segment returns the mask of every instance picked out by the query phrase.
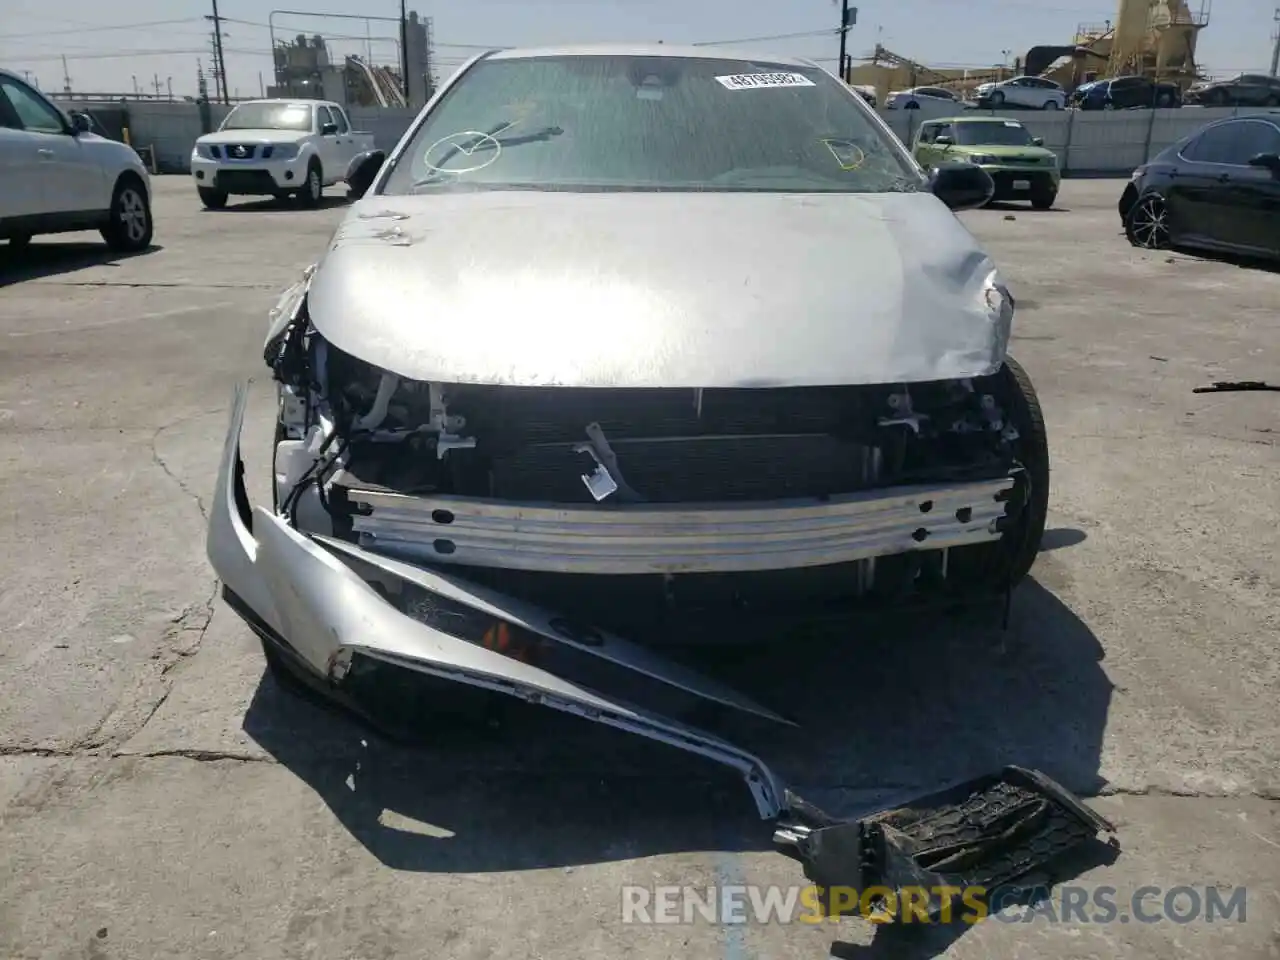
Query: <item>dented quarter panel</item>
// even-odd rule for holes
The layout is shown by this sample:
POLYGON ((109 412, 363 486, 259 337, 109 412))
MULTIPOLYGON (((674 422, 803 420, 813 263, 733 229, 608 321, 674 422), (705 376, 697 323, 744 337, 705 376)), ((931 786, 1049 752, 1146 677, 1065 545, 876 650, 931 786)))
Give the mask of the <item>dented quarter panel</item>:
POLYGON ((1008 344, 1010 313, 992 310, 983 294, 996 269, 965 226, 932 194, 598 193, 502 192, 367 197, 352 207, 312 278, 308 311, 317 330, 336 346, 375 365, 413 379, 442 382, 609 387, 764 387, 912 382, 987 375, 1000 367, 1008 344))

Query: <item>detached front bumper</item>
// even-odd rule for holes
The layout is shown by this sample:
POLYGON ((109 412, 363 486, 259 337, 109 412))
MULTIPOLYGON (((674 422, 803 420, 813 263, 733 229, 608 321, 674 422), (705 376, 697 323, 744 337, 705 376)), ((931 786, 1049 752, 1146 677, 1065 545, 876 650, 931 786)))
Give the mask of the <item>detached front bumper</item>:
POLYGON ((613 635, 569 624, 545 611, 469 583, 369 552, 345 542, 303 535, 266 509, 250 507, 244 487, 240 440, 247 395, 244 385, 237 389, 209 521, 207 556, 237 608, 258 633, 285 647, 322 681, 337 691, 356 653, 421 673, 520 698, 668 744, 734 768, 743 775, 763 819, 775 819, 785 811, 785 798, 778 779, 761 759, 714 736, 621 699, 615 699, 517 657, 533 648, 547 650, 560 663, 575 656, 634 679, 634 687, 655 686, 667 694, 735 709, 786 724, 784 718, 740 694, 613 635), (470 635, 480 626, 481 643, 449 634, 411 611, 441 604, 456 612, 470 635), (435 603, 413 604, 424 593, 435 603), (399 606, 387 598, 409 598, 399 606))
POLYGON ((622 678, 624 688, 636 694, 646 686, 691 703, 718 706, 785 723, 789 721, 738 693, 607 632, 570 623, 542 609, 456 577, 384 556, 347 542, 300 533, 271 512, 248 503, 239 446, 248 391, 242 384, 235 394, 208 527, 208 554, 230 604, 258 634, 307 674, 310 684, 339 699, 355 654, 431 676, 522 699, 667 744, 735 769, 743 776, 762 819, 776 821, 775 846, 802 864, 808 876, 843 902, 859 902, 859 889, 887 885, 895 903, 902 890, 1010 882, 1111 827, 1058 785, 1037 772, 1010 769, 869 817, 842 822, 789 792, 762 759, 718 737, 570 678, 571 670, 543 668, 542 662, 587 661, 622 678))

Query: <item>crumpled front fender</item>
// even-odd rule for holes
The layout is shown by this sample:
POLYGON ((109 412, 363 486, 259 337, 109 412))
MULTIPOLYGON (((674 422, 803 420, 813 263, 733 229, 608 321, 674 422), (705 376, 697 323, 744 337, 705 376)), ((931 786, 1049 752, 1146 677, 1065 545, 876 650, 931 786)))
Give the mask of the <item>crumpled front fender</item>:
MULTIPOLYGON (((762 819, 775 819, 784 812, 785 794, 775 775, 759 758, 711 734, 600 693, 535 666, 442 631, 399 610, 353 569, 350 561, 371 565, 383 575, 397 578, 550 641, 573 646, 569 639, 556 634, 546 611, 450 577, 385 558, 338 541, 322 541, 299 532, 267 509, 250 507, 244 490, 240 438, 247 400, 246 385, 237 387, 210 517, 207 544, 209 560, 225 587, 317 674, 340 685, 345 657, 354 652, 416 671, 541 704, 696 753, 738 770, 747 782, 762 819)), ((586 651, 634 673, 701 698, 777 720, 783 719, 740 695, 609 634, 601 634, 586 651)))

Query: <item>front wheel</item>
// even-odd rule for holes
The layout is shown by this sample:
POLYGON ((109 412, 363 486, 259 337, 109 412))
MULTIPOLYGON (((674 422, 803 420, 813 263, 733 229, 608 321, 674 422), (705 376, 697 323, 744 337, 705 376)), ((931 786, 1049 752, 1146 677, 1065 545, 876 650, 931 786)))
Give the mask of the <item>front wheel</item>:
POLYGON ((228 201, 228 194, 224 192, 208 188, 201 187, 197 189, 199 197, 204 207, 211 210, 219 210, 224 209, 228 201))
POLYGON ((1046 524, 1050 489, 1050 461, 1046 427, 1036 392, 1026 371, 1011 357, 1007 357, 1000 371, 974 382, 975 388, 994 397, 1007 423, 1017 431, 1017 439, 1013 441, 1015 457, 1022 469, 1016 476, 1015 497, 1022 501, 1021 513, 1004 531, 1001 539, 992 543, 954 549, 948 577, 962 591, 969 587, 985 591, 1011 589, 1029 574, 1038 553, 1046 524))
POLYGON ((1060 109, 1060 106, 1056 100, 1049 100, 1044 103, 1043 108, 1045 110, 1056 110, 1060 109))
POLYGON ((314 162, 307 168, 307 177, 303 188, 299 193, 299 198, 304 206, 311 208, 316 207, 320 204, 323 194, 323 186, 322 173, 319 164, 314 162))
POLYGON ((143 250, 150 246, 153 235, 153 223, 147 192, 141 181, 132 175, 124 176, 117 184, 111 201, 108 223, 100 229, 105 241, 112 250, 123 252, 135 252, 143 250))
POLYGON ((1056 200, 1057 192, 1054 190, 1041 190, 1033 193, 1030 200, 1033 209, 1040 210, 1048 210, 1052 208, 1056 200))
POLYGON ((1164 199, 1157 194, 1149 194, 1138 199, 1130 208, 1124 223, 1126 237, 1133 246, 1145 249, 1159 250, 1168 248, 1171 243, 1168 219, 1168 211, 1164 199))
POLYGON ((994 91, 989 95, 988 100, 991 107, 997 109, 1003 106, 1005 99, 1004 94, 1000 91, 994 91))

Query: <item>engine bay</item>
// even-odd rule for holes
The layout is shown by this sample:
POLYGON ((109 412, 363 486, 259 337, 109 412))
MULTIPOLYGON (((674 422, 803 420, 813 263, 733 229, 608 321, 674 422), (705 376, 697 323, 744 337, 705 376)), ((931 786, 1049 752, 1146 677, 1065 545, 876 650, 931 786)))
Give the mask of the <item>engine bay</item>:
MULTIPOLYGON (((1006 420, 995 386, 976 380, 861 386, 748 389, 618 389, 422 383, 376 368, 328 343, 307 322, 304 303, 289 325, 268 344, 265 359, 279 388, 280 412, 275 451, 275 508, 300 530, 361 543, 362 499, 384 492, 409 497, 451 496, 505 504, 554 505, 605 511, 636 505, 823 503, 851 493, 915 485, 987 480, 1018 475, 1017 429, 1006 420)), ((949 579, 949 549, 938 549, 830 565, 747 573, 608 577, 608 590, 583 590, 582 576, 513 569, 470 568, 467 575, 513 593, 557 602, 610 627, 620 603, 691 615, 696 612, 792 610, 799 599, 812 608, 873 593, 897 595, 949 579)), ((452 562, 438 545, 414 560, 452 562)), ((1016 514, 1019 497, 1011 496, 1008 511, 1016 514)))

